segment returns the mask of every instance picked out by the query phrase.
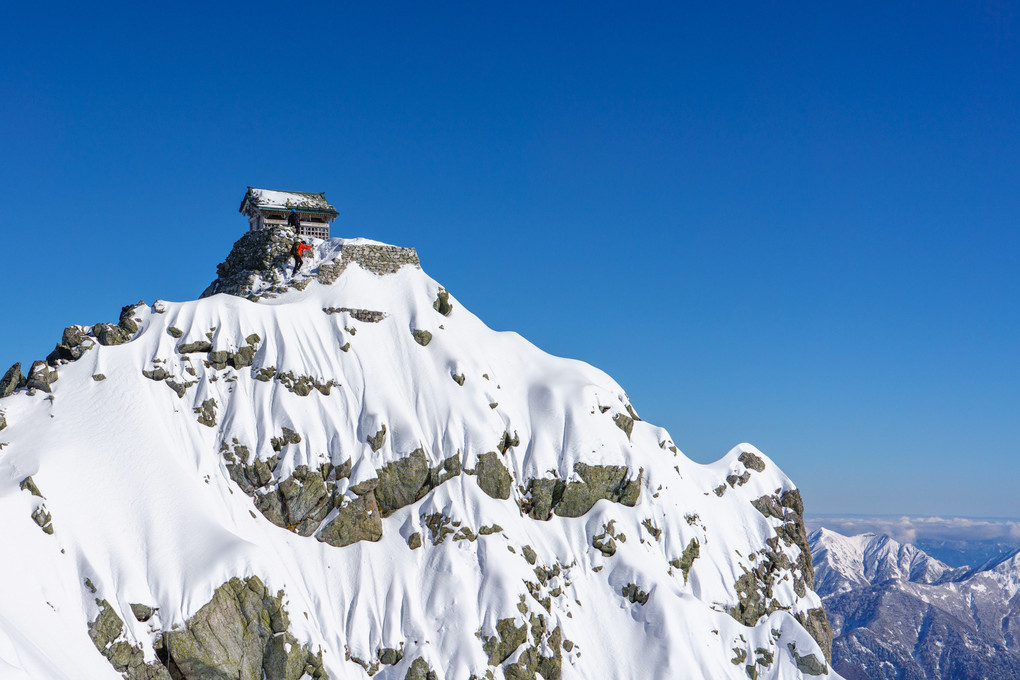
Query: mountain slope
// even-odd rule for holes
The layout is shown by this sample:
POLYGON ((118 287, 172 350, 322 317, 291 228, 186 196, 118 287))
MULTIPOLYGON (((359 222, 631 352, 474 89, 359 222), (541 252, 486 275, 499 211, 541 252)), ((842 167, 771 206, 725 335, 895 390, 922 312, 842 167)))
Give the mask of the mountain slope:
POLYGON ((1012 679, 1020 676, 1020 617, 1020 555, 1016 554, 983 570, 952 569, 914 547, 897 543, 888 537, 869 534, 847 537, 823 528, 810 535, 818 591, 823 600, 836 637, 833 646, 833 666, 847 678, 897 679, 964 678, 1012 679))
POLYGON ((287 264, 288 231, 251 232, 240 239, 201 300, 127 307, 118 323, 68 328, 47 364, 36 363, 24 378, 13 368, 1 383, 0 509, 11 557, 0 562, 0 669, 13 678, 300 678, 532 678, 790 678, 831 673, 824 663, 831 637, 813 582, 799 493, 767 457, 744 443, 712 465, 696 465, 680 453, 665 430, 642 421, 612 378, 581 362, 552 357, 513 333, 493 332, 420 269, 415 252, 360 239, 320 241, 295 278, 287 264))

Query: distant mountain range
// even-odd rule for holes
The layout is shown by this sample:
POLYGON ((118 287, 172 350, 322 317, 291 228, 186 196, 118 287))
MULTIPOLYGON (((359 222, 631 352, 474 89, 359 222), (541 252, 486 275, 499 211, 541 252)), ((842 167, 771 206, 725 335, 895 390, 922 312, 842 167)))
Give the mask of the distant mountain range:
POLYGON ((953 679, 1016 680, 1020 675, 1020 553, 1016 550, 978 567, 952 567, 912 545, 899 543, 888 536, 868 533, 849 537, 824 528, 814 531, 809 537, 816 577, 815 586, 821 596, 835 637, 832 654, 833 668, 848 680, 916 680, 953 679))

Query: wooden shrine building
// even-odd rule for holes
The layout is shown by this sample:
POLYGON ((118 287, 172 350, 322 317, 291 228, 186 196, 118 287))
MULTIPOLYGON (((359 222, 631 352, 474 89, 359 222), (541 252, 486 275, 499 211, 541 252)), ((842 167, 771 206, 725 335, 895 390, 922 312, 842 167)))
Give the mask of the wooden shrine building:
POLYGON ((238 211, 249 217, 250 230, 254 231, 279 226, 286 226, 291 209, 295 209, 300 217, 299 235, 313 238, 326 239, 330 237, 330 225, 338 215, 336 208, 328 203, 323 193, 294 192, 254 188, 249 186, 238 211))

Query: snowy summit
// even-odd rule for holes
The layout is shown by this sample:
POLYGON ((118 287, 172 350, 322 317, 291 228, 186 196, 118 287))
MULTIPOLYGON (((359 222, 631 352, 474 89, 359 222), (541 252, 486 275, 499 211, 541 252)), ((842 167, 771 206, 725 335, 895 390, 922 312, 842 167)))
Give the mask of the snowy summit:
POLYGON ((828 664, 832 636, 814 582, 799 492, 771 460, 744 443, 711 465, 698 465, 682 455, 666 430, 641 420, 622 388, 605 373, 584 363, 548 355, 515 333, 492 331, 422 270, 415 251, 361 239, 314 240, 296 277, 289 256, 294 232, 276 226, 244 234, 199 300, 126 306, 118 322, 68 327, 52 355, 23 373, 16 365, 0 381, 0 513, 6 550, 0 565, 0 677, 6 679, 293 680, 308 678, 404 680, 447 679, 783 679, 836 676, 828 664))

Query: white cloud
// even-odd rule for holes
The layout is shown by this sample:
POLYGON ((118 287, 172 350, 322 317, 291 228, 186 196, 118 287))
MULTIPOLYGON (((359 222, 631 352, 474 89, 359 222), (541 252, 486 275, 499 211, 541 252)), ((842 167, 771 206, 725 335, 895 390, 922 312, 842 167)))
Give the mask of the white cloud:
POLYGON ((885 534, 902 543, 914 543, 920 539, 1020 542, 1020 520, 979 519, 958 517, 866 516, 809 516, 805 519, 809 531, 822 527, 847 535, 870 533, 885 534))

